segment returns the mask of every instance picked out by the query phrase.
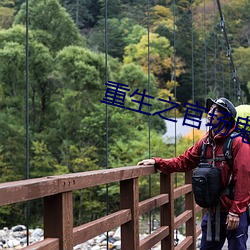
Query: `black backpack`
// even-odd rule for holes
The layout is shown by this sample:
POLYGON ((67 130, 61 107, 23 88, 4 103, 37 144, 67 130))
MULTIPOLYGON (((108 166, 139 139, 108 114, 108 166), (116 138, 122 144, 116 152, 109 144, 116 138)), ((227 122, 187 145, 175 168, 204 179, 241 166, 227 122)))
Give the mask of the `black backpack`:
MULTIPOLYGON (((219 168, 213 167, 212 163, 207 163, 205 158, 207 146, 207 144, 203 143, 201 157, 201 161, 197 169, 193 173, 192 179, 192 183, 193 191, 196 203, 200 206, 204 208, 208 208, 215 207, 219 203, 219 199, 223 190, 222 191, 221 184, 221 171, 219 168)), ((235 132, 228 136, 223 146, 223 151, 224 157, 217 157, 214 161, 221 161, 226 160, 232 172, 233 163, 233 159, 231 151, 232 147, 232 143, 235 135, 235 132)), ((231 180, 226 189, 227 194, 231 200, 233 198, 233 183, 231 180)))

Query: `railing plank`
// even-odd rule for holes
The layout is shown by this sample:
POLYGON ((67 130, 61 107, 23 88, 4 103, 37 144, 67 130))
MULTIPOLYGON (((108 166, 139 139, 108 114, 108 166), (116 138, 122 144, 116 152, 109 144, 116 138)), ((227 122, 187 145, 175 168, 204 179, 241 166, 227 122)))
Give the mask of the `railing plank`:
POLYGON ((175 247, 175 250, 180 250, 184 249, 182 250, 186 249, 185 250, 189 248, 193 243, 193 237, 191 236, 189 236, 187 237, 175 247))
POLYGON ((161 194, 169 194, 169 203, 165 204, 161 207, 160 213, 161 219, 161 226, 168 226, 169 228, 169 232, 168 236, 161 241, 161 249, 164 250, 173 250, 174 248, 174 183, 173 174, 166 175, 162 173, 160 175, 160 190, 161 194))
POLYGON ((26 201, 47 196, 56 194, 59 192, 58 187, 58 179, 55 177, 45 177, 43 178, 37 178, 26 180, 17 181, 5 183, 1 183, 0 186, 0 206, 26 201))
POLYGON ((167 175, 160 173, 160 195, 148 199, 139 203, 139 196, 138 177, 151 175, 156 173, 155 166, 132 166, 119 168, 93 171, 78 173, 25 180, 18 181, 0 184, 0 206, 31 200, 39 198, 44 198, 44 230, 45 240, 32 245, 32 249, 28 247, 24 249, 57 250, 59 241, 59 249, 66 250, 72 250, 73 246, 86 241, 102 233, 110 230, 121 225, 122 243, 122 248, 132 250, 139 250, 139 216, 158 207, 161 207, 161 229, 153 233, 141 241, 141 249, 146 249, 161 240, 161 250, 174 250, 174 230, 186 222, 186 226, 187 238, 178 247, 178 249, 195 249, 195 239, 201 232, 201 228, 196 226, 196 213, 200 211, 205 212, 204 210, 195 204, 192 193, 190 181, 191 173, 186 173, 186 185, 175 189, 173 183, 173 174, 167 175), (116 213, 105 216, 95 221, 80 226, 73 229, 73 216, 72 191, 95 186, 112 183, 113 182, 120 182, 121 210, 116 213), (186 211, 174 220, 174 199, 185 195, 185 205, 186 211))
POLYGON ((121 226, 121 249, 138 250, 139 250, 139 195, 138 178, 128 180, 124 180, 120 182, 120 205, 122 209, 129 209, 131 210, 132 220, 126 223, 121 226))
POLYGON ((202 233, 202 229, 200 225, 196 228, 196 235, 197 237, 202 233))
POLYGON ((188 193, 192 192, 192 185, 190 184, 186 184, 184 185, 179 187, 174 190, 174 199, 176 199, 183 195, 187 194, 188 193))
POLYGON ((44 239, 43 241, 32 244, 24 248, 21 249, 26 250, 59 250, 59 239, 53 238, 46 238, 48 239, 44 239))
POLYGON ((5 183, 0 183, 0 206, 26 201, 34 199, 41 198, 59 193, 85 188, 126 180, 139 177, 140 176, 147 176, 156 173, 155 167, 151 165, 146 166, 132 166, 124 168, 124 167, 112 169, 83 172, 78 173, 61 175, 57 176, 51 176, 40 178, 36 178, 27 180, 23 180, 5 183))
POLYGON ((44 238, 59 238, 60 243, 60 249, 65 250, 73 250, 73 217, 72 196, 72 192, 67 192, 44 198, 44 238))
POLYGON ((94 237, 117 227, 129 221, 131 221, 131 213, 130 209, 124 209, 119 211, 103 217, 101 218, 85 224, 74 228, 73 231, 73 238, 74 246, 81 243, 93 238, 94 237))
POLYGON ((139 215, 142 215, 148 212, 169 202, 169 198, 168 194, 160 194, 160 195, 153 197, 139 203, 139 215))
MULTIPOLYGON (((186 222, 186 237, 190 236, 194 237, 195 240, 196 238, 196 204, 194 198, 193 193, 189 193, 185 195, 185 210, 190 210, 192 211, 192 215, 190 219, 186 222)), ((185 183, 191 183, 192 173, 191 171, 185 173, 185 183)), ((191 246, 186 249, 190 250, 196 250, 196 241, 194 240, 191 245, 191 246)))
POLYGON ((169 228, 168 226, 164 226, 162 227, 161 227, 151 234, 146 237, 140 241, 140 250, 147 250, 151 248, 160 241, 165 238, 169 235, 169 228))
POLYGON ((91 187, 114 182, 117 182, 130 179, 137 178, 140 176, 147 176, 153 174, 157 172, 154 166, 150 165, 143 166, 132 166, 124 168, 125 167, 111 169, 103 170, 90 171, 81 173, 70 174, 58 176, 59 180, 59 186, 60 192, 62 192, 79 189, 91 187))
POLYGON ((192 211, 190 210, 188 210, 184 212, 174 219, 174 229, 176 229, 182 225, 189 220, 192 216, 192 211))
POLYGON ((197 213, 203 210, 206 210, 196 204, 195 209, 196 214, 197 213))

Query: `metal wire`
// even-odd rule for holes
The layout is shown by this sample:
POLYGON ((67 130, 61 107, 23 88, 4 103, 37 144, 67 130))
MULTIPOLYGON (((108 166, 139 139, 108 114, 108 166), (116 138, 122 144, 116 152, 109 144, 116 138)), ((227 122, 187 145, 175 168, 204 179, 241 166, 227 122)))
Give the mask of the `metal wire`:
POLYGON ((236 92, 238 103, 241 104, 242 102, 242 98, 240 81, 237 79, 237 75, 235 66, 232 53, 231 46, 229 42, 227 33, 225 21, 222 11, 220 0, 217 0, 217 4, 220 16, 221 21, 220 19, 221 28, 222 32, 223 32, 227 47, 227 55, 230 61, 230 67, 232 71, 232 76, 234 83, 234 93, 236 92), (237 84, 237 88, 236 86, 237 84))
POLYGON ((216 5, 215 1, 213 1, 214 5, 214 90, 216 94, 216 98, 217 96, 217 61, 216 63, 217 57, 217 38, 216 25, 216 21, 215 6, 216 5))
MULTIPOLYGON (((174 53, 173 57, 174 67, 173 73, 174 89, 174 93, 175 99, 177 95, 176 76, 176 2, 177 1, 173 0, 173 19, 174 29, 173 36, 174 53)), ((175 122, 175 145, 174 149, 175 153, 173 154, 177 155, 177 126, 175 122)), ((178 245, 178 241, 179 243, 177 228, 175 232, 176 233, 176 237, 175 239, 176 245, 178 245)), ((177 173, 175 173, 175 186, 177 186, 177 173)), ((175 121, 177 116, 176 109, 175 110, 175 121)))
MULTIPOLYGON (((108 71, 108 25, 107 21, 108 17, 108 0, 105 0, 105 46, 105 70, 106 68, 105 75, 106 81, 107 83, 109 78, 108 71)), ((107 170, 109 165, 108 160, 108 146, 109 148, 108 138, 109 134, 108 133, 108 110, 108 104, 106 104, 106 168, 107 170)), ((106 185, 106 215, 108 215, 109 209, 109 187, 107 183, 106 185)), ((108 250, 108 231, 107 233, 107 244, 106 246, 108 250)))
POLYGON ((204 0, 204 82, 205 96, 207 99, 207 51, 206 36, 206 0, 204 0))
MULTIPOLYGON (((150 95, 150 0, 147 0, 147 13, 148 11, 147 19, 147 23, 148 41, 148 82, 148 95, 150 95)), ((150 138, 151 136, 151 132, 150 134, 151 128, 151 123, 150 116, 148 116, 148 158, 151 158, 151 146, 150 148, 151 142, 150 138)), ((149 215, 149 233, 151 233, 152 223, 152 213, 150 210, 149 215)), ((151 175, 148 176, 149 190, 149 197, 151 197, 151 175)), ((150 106, 148 105, 148 113, 150 113, 150 106)), ((148 98, 148 104, 150 103, 150 98, 148 98)))
MULTIPOLYGON (((25 120, 26 126, 26 170, 25 179, 29 179, 29 0, 26 0, 26 45, 25 49, 26 57, 26 122, 25 120)), ((26 202, 25 210, 26 218, 26 226, 27 234, 26 232, 27 241, 27 245, 29 245, 29 217, 30 203, 28 202, 26 202)))
MULTIPOLYGON (((192 77, 191 75, 192 83, 192 101, 194 105, 195 102, 195 91, 194 84, 195 86, 194 73, 194 31, 193 22, 194 18, 193 7, 193 0, 191 0, 191 20, 192 30, 191 28, 192 32, 191 34, 192 40, 192 77)), ((194 126, 193 127, 193 145, 195 140, 194 135, 194 126)), ((193 125, 194 125, 194 121, 193 120, 193 125)))

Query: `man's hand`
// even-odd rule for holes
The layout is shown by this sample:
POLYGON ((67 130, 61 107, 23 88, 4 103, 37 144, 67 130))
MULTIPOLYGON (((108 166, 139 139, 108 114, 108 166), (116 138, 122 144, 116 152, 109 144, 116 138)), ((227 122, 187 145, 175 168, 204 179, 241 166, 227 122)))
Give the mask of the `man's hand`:
POLYGON ((228 230, 232 230, 236 229, 239 225, 239 220, 240 220, 239 216, 235 215, 231 215, 230 212, 227 216, 226 225, 227 223, 227 228, 228 230))
POLYGON ((143 160, 137 163, 137 165, 155 165, 155 160, 153 159, 146 159, 144 160, 143 160))

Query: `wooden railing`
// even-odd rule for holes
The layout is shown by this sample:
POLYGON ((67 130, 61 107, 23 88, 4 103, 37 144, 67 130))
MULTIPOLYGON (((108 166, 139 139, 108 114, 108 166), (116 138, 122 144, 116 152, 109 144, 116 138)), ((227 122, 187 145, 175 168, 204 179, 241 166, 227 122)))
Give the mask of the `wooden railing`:
POLYGON ((174 189, 173 174, 167 175, 160 173, 160 194, 143 201, 139 203, 139 193, 138 178, 142 176, 148 176, 156 173, 154 166, 132 166, 127 167, 70 174, 25 180, 0 184, 0 206, 41 198, 44 200, 44 240, 26 247, 22 249, 29 250, 72 250, 75 245, 85 242, 94 237, 120 226, 121 228, 121 250, 147 250, 161 241, 161 250, 178 249, 196 249, 196 238, 201 232, 201 228, 196 226, 196 214, 201 210, 194 202, 190 181, 191 177, 191 173, 186 173, 186 184, 178 188, 174 189), (73 228, 73 212, 72 191, 110 183, 119 181, 120 185, 120 210, 116 212, 77 227, 73 228), (139 238, 139 216, 156 208, 160 206, 160 227, 150 235, 140 241, 139 238), (174 218, 174 200, 185 194, 185 212, 174 218), (174 230, 184 224, 186 224, 186 238, 174 248, 174 230))

